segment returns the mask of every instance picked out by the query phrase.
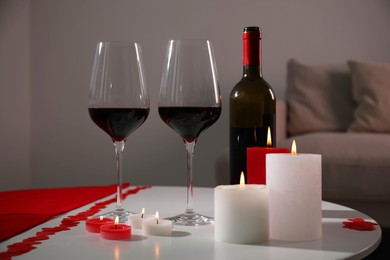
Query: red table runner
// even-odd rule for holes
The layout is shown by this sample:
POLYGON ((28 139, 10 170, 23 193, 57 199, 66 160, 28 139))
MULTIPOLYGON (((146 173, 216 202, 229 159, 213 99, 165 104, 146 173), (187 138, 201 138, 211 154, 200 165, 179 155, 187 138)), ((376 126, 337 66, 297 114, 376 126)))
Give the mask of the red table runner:
MULTIPOLYGON (((0 192, 0 242, 42 223, 58 215, 80 207, 113 194, 116 192, 116 185, 98 186, 83 187, 61 188, 38 189, 10 191, 0 192)), ((123 185, 123 188, 129 187, 128 183, 123 185)))

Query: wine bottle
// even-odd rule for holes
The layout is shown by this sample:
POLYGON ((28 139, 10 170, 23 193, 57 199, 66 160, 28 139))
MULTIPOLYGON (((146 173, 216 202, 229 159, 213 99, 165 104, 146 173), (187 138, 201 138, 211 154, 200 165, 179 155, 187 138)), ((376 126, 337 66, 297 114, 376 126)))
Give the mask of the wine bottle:
POLYGON ((270 126, 272 140, 275 140, 275 115, 276 111, 275 96, 271 86, 265 81, 262 75, 261 41, 262 35, 259 27, 245 27, 242 34, 243 42, 243 76, 231 91, 230 100, 229 122, 230 126, 230 184, 239 184, 241 171, 246 176, 247 169, 246 154, 247 147, 267 147, 267 130, 270 126))

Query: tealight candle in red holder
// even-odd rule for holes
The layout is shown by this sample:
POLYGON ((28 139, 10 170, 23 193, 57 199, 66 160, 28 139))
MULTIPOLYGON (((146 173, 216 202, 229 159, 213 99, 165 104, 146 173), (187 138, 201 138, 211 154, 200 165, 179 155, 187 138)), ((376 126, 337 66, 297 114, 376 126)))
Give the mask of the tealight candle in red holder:
POLYGON ((114 224, 109 224, 101 226, 100 231, 101 237, 105 239, 112 240, 123 240, 130 239, 131 237, 131 227, 125 224, 119 224, 119 220, 117 215, 114 224))
POLYGON ((102 225, 113 224, 114 224, 114 220, 109 218, 105 218, 102 216, 99 217, 101 218, 95 218, 87 219, 85 223, 86 226, 86 230, 93 233, 100 233, 100 229, 102 225))

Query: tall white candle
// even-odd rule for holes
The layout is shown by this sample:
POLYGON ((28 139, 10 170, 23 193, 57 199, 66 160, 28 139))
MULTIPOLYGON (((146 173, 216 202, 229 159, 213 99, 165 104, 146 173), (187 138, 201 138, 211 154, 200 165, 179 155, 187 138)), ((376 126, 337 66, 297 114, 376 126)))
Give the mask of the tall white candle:
POLYGON ((268 225, 268 188, 264 185, 244 185, 244 188, 242 185, 223 185, 215 187, 214 200, 214 224, 215 240, 233 243, 246 244, 254 244, 263 242, 267 240, 269 236, 268 225))
POLYGON ((274 239, 292 241, 298 241, 313 240, 321 238, 322 234, 322 213, 321 204, 322 200, 321 171, 321 155, 317 154, 267 154, 266 159, 266 172, 267 184, 269 188, 269 207, 270 229, 270 238, 274 239))

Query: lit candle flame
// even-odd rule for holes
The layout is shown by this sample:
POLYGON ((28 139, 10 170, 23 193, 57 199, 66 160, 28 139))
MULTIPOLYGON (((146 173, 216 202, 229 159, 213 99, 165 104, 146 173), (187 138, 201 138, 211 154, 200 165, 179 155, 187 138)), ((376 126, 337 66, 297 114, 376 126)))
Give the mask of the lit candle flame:
POLYGON ((157 210, 155 216, 157 224, 159 224, 159 214, 157 210))
POLYGON ((143 218, 145 213, 145 208, 142 208, 141 214, 141 218, 143 218))
POLYGON ((245 179, 244 174, 245 173, 241 172, 240 179, 240 188, 241 190, 245 189, 245 179))
POLYGON ((101 222, 103 220, 103 216, 100 216, 99 220, 100 219, 101 222))
POLYGON ((292 143, 291 154, 296 155, 297 153, 296 141, 294 139, 292 143))
POLYGON ((115 222, 115 225, 119 224, 119 218, 117 215, 115 218, 114 224, 115 222))
POLYGON ((267 136, 267 146, 268 148, 272 146, 272 139, 271 134, 270 127, 268 127, 267 136))

